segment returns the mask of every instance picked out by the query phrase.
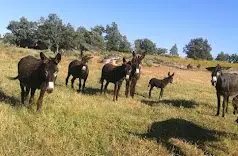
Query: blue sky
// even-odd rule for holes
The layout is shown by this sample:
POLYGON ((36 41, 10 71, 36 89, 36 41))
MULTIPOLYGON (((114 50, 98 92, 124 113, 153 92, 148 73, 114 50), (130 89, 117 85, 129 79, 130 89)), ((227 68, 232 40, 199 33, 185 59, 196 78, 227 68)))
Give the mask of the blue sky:
POLYGON ((193 0, 122 0, 118 1, 106 0, 45 0, 38 1, 30 0, 23 0, 19 1, 15 0, 0 0, 0 34, 7 32, 6 27, 10 20, 19 20, 20 17, 24 16, 30 20, 37 20, 42 16, 46 17, 50 13, 56 13, 66 23, 71 23, 74 27, 83 26, 89 28, 99 24, 104 25, 109 24, 114 21, 118 24, 121 33, 126 35, 131 43, 138 38, 148 38, 155 42, 158 47, 163 47, 169 49, 176 43, 179 49, 180 54, 183 55, 182 50, 185 44, 186 44, 193 38, 202 37, 207 38, 213 49, 211 54, 215 56, 221 51, 228 53, 238 53, 238 1, 232 0, 201 0, 197 1, 193 0))

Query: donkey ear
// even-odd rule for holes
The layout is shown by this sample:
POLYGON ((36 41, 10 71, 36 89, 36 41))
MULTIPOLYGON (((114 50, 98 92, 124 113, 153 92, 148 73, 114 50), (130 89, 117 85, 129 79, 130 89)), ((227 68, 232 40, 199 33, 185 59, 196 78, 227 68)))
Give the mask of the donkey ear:
POLYGON ((168 76, 170 76, 170 72, 168 72, 168 76))
POLYGON ((55 59, 56 64, 58 64, 61 60, 61 55, 62 54, 58 53, 55 58, 54 61, 55 59))
POLYGON ((171 76, 173 77, 174 76, 174 72, 171 76))
POLYGON ((137 56, 136 55, 134 50, 132 53, 133 57, 137 56))
POLYGON ((40 57, 42 61, 44 61, 48 59, 44 54, 43 52, 40 52, 40 57))
POLYGON ((207 67, 206 69, 211 72, 213 72, 214 71, 216 67, 207 67))
POLYGON ((126 62, 126 60, 124 56, 123 58, 123 64, 127 63, 126 62))

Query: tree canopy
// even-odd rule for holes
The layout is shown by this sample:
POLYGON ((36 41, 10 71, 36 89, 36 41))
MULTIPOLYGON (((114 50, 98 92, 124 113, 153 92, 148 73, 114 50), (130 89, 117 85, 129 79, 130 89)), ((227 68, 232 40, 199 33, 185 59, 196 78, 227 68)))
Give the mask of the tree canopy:
POLYGON ((175 56, 179 56, 178 51, 177 45, 175 43, 170 50, 170 55, 175 56))
POLYGON ((199 38, 194 38, 196 39, 191 39, 191 40, 186 46, 185 44, 184 51, 187 55, 188 58, 198 59, 202 59, 211 60, 213 59, 211 53, 210 53, 212 49, 207 39, 199 38))

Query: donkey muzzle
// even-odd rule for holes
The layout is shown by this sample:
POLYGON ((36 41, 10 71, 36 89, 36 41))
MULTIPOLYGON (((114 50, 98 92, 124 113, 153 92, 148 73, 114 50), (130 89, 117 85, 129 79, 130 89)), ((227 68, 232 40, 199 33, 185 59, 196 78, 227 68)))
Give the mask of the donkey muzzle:
POLYGON ((86 71, 86 66, 83 66, 82 69, 84 71, 86 71))
POLYGON ((54 82, 49 82, 47 87, 46 90, 48 93, 52 93, 54 89, 54 82))

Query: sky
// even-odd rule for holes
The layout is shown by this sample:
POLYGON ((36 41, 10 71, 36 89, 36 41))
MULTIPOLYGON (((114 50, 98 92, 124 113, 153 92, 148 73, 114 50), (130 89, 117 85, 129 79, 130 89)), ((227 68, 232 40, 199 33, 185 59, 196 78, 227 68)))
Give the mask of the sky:
POLYGON ((40 19, 41 16, 46 17, 51 13, 55 13, 62 19, 64 23, 70 23, 76 28, 80 26, 84 26, 88 29, 96 25, 101 25, 105 26, 113 22, 117 23, 122 34, 127 36, 128 40, 132 43, 139 38, 148 38, 155 42, 157 46, 169 49, 175 44, 177 44, 180 55, 185 56, 183 52, 183 48, 191 39, 201 37, 208 39, 209 43, 212 47, 212 55, 215 56, 222 51, 229 54, 238 53, 238 1, 234 0, 119 0, 117 1, 109 0, 30 0, 0 0, 0 34, 3 34, 7 32, 7 26, 11 20, 19 20, 19 18, 23 16, 30 20, 36 21, 40 19))

